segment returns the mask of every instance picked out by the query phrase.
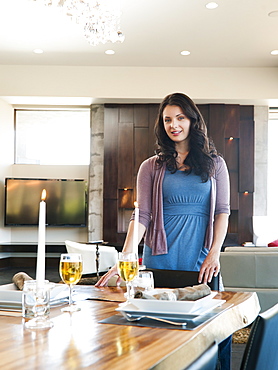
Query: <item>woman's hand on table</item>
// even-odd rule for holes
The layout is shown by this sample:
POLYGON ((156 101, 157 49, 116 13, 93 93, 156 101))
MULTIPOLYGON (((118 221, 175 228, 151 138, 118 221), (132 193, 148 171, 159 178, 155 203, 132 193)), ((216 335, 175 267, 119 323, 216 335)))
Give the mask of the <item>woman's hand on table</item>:
POLYGON ((119 286, 121 281, 121 279, 119 275, 118 274, 117 267, 117 265, 114 265, 108 272, 99 279, 95 285, 96 287, 101 286, 108 286, 108 283, 109 281, 113 276, 118 275, 118 278, 116 282, 116 285, 119 286))
POLYGON ((220 252, 211 250, 208 254, 201 267, 198 280, 199 283, 203 283, 205 284, 212 281, 212 278, 217 276, 220 270, 219 253, 220 252))

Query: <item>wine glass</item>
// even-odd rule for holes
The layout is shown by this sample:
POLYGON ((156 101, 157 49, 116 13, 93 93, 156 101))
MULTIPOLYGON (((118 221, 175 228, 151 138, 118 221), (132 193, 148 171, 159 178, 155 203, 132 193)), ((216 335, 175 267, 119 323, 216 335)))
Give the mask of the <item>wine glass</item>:
POLYGON ((137 275, 139 267, 139 265, 137 253, 131 252, 120 252, 118 255, 118 261, 117 266, 118 272, 121 278, 126 282, 127 292, 127 302, 131 297, 132 299, 131 288, 132 290, 131 282, 137 275))
POLYGON ((59 270, 61 278, 65 284, 69 285, 70 290, 69 295, 69 305, 61 309, 61 311, 66 312, 75 312, 80 310, 80 306, 79 308, 74 302, 73 304, 72 295, 73 285, 78 283, 81 278, 82 274, 82 259, 81 254, 71 253, 61 254, 60 261, 60 266, 59 270))

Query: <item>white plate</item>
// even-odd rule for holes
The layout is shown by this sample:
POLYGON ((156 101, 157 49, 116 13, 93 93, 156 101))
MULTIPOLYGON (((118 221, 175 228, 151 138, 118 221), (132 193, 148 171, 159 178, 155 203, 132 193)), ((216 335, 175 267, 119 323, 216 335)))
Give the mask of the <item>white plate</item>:
MULTIPOLYGON (((11 284, 7 284, 3 285, 0 286, 0 303, 6 303, 4 302, 13 303, 20 303, 21 305, 22 299, 22 291, 18 290, 16 286, 12 283, 11 284)), ((50 292, 50 300, 58 299, 63 297, 64 296, 68 295, 68 286, 65 284, 55 284, 55 286, 50 292)))
POLYGON ((193 312, 176 312, 173 310, 164 311, 158 310, 160 311, 152 310, 140 310, 135 306, 133 304, 129 303, 120 304, 116 311, 129 313, 133 317, 137 317, 143 315, 150 315, 164 318, 183 319, 193 319, 201 316, 211 311, 217 307, 221 306, 221 305, 227 301, 224 300, 212 299, 207 301, 206 305, 197 309, 193 312))
MULTIPOLYGON (((199 299, 195 301, 176 301, 143 299, 131 299, 130 302, 139 310, 147 312, 161 312, 166 313, 164 312, 187 313, 192 313, 197 310, 201 308, 206 308, 207 305, 210 305, 211 300, 213 299, 218 292, 212 292, 211 294, 205 297, 199 299)), ((162 289, 160 290, 155 290, 150 292, 152 295, 158 292, 168 291, 166 289, 162 289)))

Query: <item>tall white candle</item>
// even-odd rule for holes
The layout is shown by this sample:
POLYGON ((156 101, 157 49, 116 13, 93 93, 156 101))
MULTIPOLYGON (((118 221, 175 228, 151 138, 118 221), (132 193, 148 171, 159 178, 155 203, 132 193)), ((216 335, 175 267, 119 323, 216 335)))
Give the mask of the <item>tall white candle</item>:
POLYGON ((137 202, 134 202, 135 210, 134 224, 133 241, 133 248, 135 253, 138 253, 138 238, 139 220, 139 207, 137 202))
POLYGON ((37 287, 43 287, 45 278, 45 239, 46 217, 46 205, 45 201, 46 195, 46 191, 47 190, 43 189, 41 197, 41 201, 39 207, 39 217, 38 238, 37 258, 36 273, 36 277, 37 287))

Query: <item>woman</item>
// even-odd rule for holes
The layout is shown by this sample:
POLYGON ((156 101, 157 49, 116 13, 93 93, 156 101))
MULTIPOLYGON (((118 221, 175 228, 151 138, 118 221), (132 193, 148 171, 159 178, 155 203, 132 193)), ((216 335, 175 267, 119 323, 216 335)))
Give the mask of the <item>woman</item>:
MULTIPOLYGON (((217 276, 220 268, 219 260, 220 252, 227 230, 228 220, 230 210, 229 203, 229 179, 227 167, 222 157, 218 156, 212 141, 208 139, 206 126, 200 111, 189 97, 181 93, 174 93, 165 97, 161 104, 155 126, 155 131, 158 147, 155 155, 142 163, 139 170, 137 180, 137 199, 140 210, 138 244, 145 233, 145 239, 143 255, 143 263, 148 268, 154 268, 199 271, 199 282, 206 283, 211 281, 213 276, 217 276)), ((130 222, 123 250, 131 252, 133 245, 133 231, 134 223, 133 218, 130 222)), ((114 265, 98 282, 96 286, 107 285, 108 281, 112 276, 117 274, 117 269, 114 265)))

